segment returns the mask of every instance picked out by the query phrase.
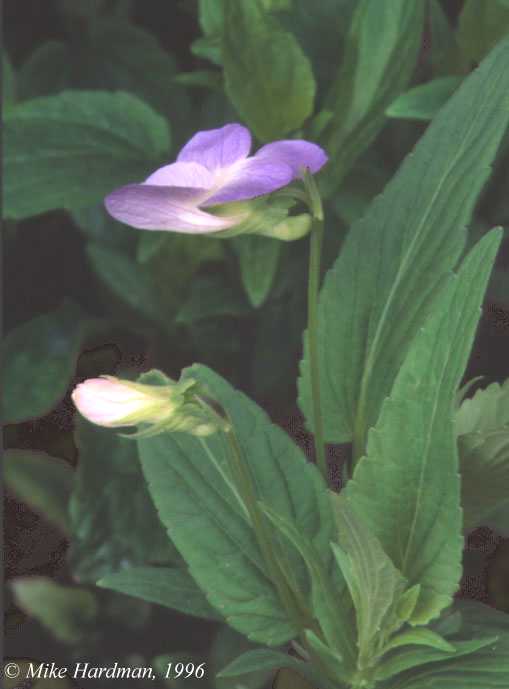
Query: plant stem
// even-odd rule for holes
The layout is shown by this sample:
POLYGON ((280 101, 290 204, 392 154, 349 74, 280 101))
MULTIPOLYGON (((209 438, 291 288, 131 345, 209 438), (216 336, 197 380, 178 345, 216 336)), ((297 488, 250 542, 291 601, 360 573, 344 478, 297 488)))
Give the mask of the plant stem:
POLYGON ((320 282, 321 257, 323 238, 323 210, 319 193, 313 178, 307 170, 304 176, 304 183, 308 193, 309 205, 313 218, 313 223, 310 235, 310 246, 308 284, 308 326, 307 330, 309 353, 311 387, 313 411, 313 424, 317 464, 327 483, 328 483, 328 469, 325 449, 321 403, 319 358, 318 349, 318 301, 320 282))
POLYGON ((263 515, 259 509, 257 499, 254 493, 252 478, 249 473, 249 469, 243 459, 241 449, 232 426, 230 430, 225 432, 230 447, 232 460, 231 467, 241 495, 250 517, 255 536, 267 566, 270 577, 276 588, 283 604, 292 622, 299 630, 308 625, 308 612, 302 605, 302 601, 298 601, 294 593, 288 586, 280 567, 272 546, 270 535, 267 530, 263 515))

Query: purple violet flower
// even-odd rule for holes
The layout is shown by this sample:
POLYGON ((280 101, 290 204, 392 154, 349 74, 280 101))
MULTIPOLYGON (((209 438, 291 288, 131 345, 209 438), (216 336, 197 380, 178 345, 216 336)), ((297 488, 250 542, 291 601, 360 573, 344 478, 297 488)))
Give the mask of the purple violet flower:
POLYGON ((151 174, 143 183, 127 185, 114 191, 105 198, 105 206, 110 215, 124 223, 140 229, 174 231, 195 234, 218 232, 239 224, 247 216, 237 208, 231 215, 224 214, 218 215, 203 210, 227 203, 247 200, 268 194, 287 185, 300 176, 301 169, 306 166, 314 175, 327 161, 326 153, 317 145, 303 140, 281 140, 262 146, 254 156, 249 156, 252 141, 249 130, 238 124, 228 124, 221 128, 196 133, 179 153, 176 162, 162 167, 151 174))

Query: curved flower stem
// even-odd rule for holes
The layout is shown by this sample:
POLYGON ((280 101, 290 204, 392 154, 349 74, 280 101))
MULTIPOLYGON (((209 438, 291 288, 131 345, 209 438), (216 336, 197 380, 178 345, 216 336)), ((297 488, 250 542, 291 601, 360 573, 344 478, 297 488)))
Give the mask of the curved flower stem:
POLYGON ((308 326, 307 331, 309 352, 311 387, 313 411, 313 422, 315 441, 316 463, 328 484, 328 469, 325 448, 321 404, 320 377, 318 347, 318 301, 320 282, 321 257, 323 238, 323 210, 320 196, 315 181, 307 169, 304 174, 304 182, 308 196, 308 203, 312 214, 313 220, 310 236, 310 246, 308 284, 308 326))

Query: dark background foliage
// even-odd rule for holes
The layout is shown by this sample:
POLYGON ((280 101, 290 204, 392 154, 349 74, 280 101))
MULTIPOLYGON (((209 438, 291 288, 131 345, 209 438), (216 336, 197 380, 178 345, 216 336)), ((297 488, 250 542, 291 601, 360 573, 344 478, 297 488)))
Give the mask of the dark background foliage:
MULTIPOLYGON (((295 404, 295 381, 305 317, 306 240, 281 247, 279 267, 267 292, 255 308, 244 288, 238 258, 242 250, 257 251, 257 247, 209 242, 199 258, 172 236, 154 249, 149 246, 148 272, 155 281, 155 294, 168 293, 173 296, 154 315, 151 301, 140 296, 137 304, 118 295, 129 288, 119 276, 117 285, 110 283, 101 268, 109 250, 132 260, 140 248, 137 231, 111 224, 106 227, 60 210, 5 224, 4 326, 7 333, 39 316, 67 308, 77 308, 73 321, 87 323, 74 345, 66 340, 63 347, 76 346, 75 368, 56 404, 36 418, 5 427, 5 447, 21 450, 43 451, 76 467, 75 420, 69 393, 78 381, 104 373, 134 376, 154 366, 177 378, 181 368, 197 361, 207 363, 266 407, 273 418, 285 427, 311 456, 309 441, 295 404), (224 295, 221 304, 208 304, 206 313, 196 317, 197 305, 203 309, 203 294, 215 290, 224 295), (93 253, 89 247, 93 243, 107 254, 93 253), (170 326, 159 316, 165 314, 170 326)), ((112 659, 146 659, 175 650, 208 657, 214 642, 217 656, 240 642, 233 635, 217 642, 217 623, 199 621, 129 598, 94 589, 101 612, 91 628, 75 613, 76 642, 66 644, 14 604, 9 582, 23 576, 44 576, 65 584, 73 581, 68 552, 68 537, 9 491, 5 500, 6 530, 6 639, 8 656, 41 658, 69 664, 72 658, 85 657, 100 665, 112 659)), ((51 41, 63 41, 70 51, 74 73, 66 76, 79 88, 108 88, 88 46, 91 2, 4 0, 4 48, 16 72, 31 80, 26 67, 35 53, 51 41)), ((175 60, 176 72, 210 70, 210 63, 190 49, 201 34, 194 0, 114 2, 95 3, 103 14, 119 10, 130 16, 130 21, 153 37, 175 60)), ((504 273, 509 267, 509 253, 506 241, 488 298, 467 377, 485 376, 487 382, 509 378, 509 287, 504 273)), ((173 154, 195 129, 213 127, 239 118, 222 92, 173 86, 169 105, 162 103, 159 110, 170 109, 173 154)), ((502 567, 506 544, 484 528, 471 535, 462 593, 508 609, 508 591, 489 583, 495 567, 502 567)), ((383 163, 382 186, 424 130, 424 124, 394 119, 387 124, 371 149, 383 163)), ((481 227, 509 221, 508 211, 497 211, 508 170, 501 170, 484 194, 475 221, 481 227)), ((324 262, 329 267, 336 256, 349 220, 340 212, 328 220, 324 262)), ((39 64, 33 96, 59 91, 53 62, 45 70, 39 64)), ((368 179, 352 190, 367 203, 381 185, 368 179)), ((442 3, 453 25, 463 5, 462 0, 448 0, 442 3)), ((139 64, 138 91, 151 82, 150 65, 139 64)), ((426 52, 430 38, 425 34, 419 74, 424 81, 427 74, 426 52)), ((330 447, 330 459, 343 457, 348 448, 330 447)), ((29 395, 30 379, 19 392, 20 398, 29 395)), ((130 510, 133 495, 125 494, 126 509, 130 510)), ((97 484, 97 502, 105 488, 97 484)), ((38 328, 28 336, 40 337, 38 328)))

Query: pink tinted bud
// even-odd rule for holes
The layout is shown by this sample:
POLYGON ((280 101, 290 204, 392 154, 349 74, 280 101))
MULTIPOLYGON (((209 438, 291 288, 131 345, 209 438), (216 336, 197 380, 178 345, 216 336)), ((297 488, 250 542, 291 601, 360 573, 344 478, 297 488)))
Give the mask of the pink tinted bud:
POLYGON ((128 381, 122 381, 109 377, 89 379, 77 386, 72 394, 73 402, 81 414, 91 422, 105 427, 116 427, 136 424, 138 419, 155 422, 160 421, 170 410, 171 404, 169 400, 164 400, 158 395, 154 396, 149 394, 151 390, 149 386, 134 385, 128 381), (147 393, 142 389, 147 387, 147 393))

